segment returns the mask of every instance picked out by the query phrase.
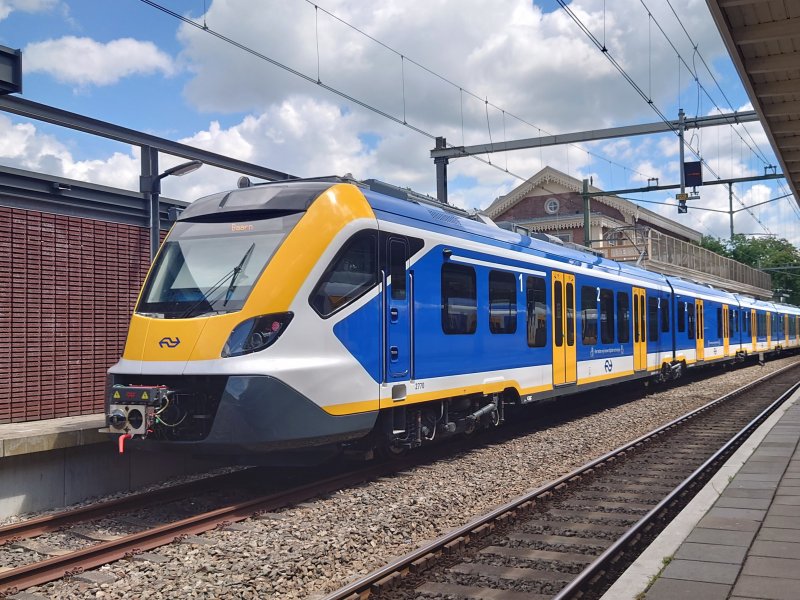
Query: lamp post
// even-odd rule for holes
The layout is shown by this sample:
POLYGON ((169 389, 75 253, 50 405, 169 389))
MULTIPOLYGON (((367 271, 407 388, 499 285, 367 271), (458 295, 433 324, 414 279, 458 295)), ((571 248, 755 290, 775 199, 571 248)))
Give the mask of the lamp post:
POLYGON ((160 207, 159 198, 161 190, 161 180, 171 175, 181 176, 194 171, 204 164, 198 160, 194 160, 183 163, 169 169, 158 175, 158 153, 153 147, 142 147, 141 164, 140 191, 149 205, 150 251, 150 261, 154 260, 160 245, 160 207))

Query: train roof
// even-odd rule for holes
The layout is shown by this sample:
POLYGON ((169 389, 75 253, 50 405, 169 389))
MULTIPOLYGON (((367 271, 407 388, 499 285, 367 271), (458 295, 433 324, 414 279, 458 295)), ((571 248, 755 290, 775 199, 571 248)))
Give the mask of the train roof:
MULTIPOLYGON (((513 246, 517 249, 563 263, 588 267, 613 275, 648 280, 653 284, 665 287, 671 286, 676 292, 737 304, 737 296, 730 292, 677 277, 664 275, 624 263, 620 263, 580 250, 501 228, 489 220, 479 220, 460 209, 439 203, 433 199, 421 202, 411 197, 403 198, 388 196, 371 190, 364 193, 374 210, 412 219, 418 223, 426 223, 429 228, 448 228, 453 236, 469 238, 475 236, 480 237, 482 242, 503 247, 513 246)), ((754 300, 765 308, 773 305, 754 300)))
POLYGON ((444 205, 435 205, 410 199, 404 200, 367 190, 363 192, 375 212, 394 215, 390 220, 405 221, 413 221, 415 226, 432 230, 448 230, 449 234, 467 239, 475 239, 487 244, 509 249, 514 249, 566 264, 582 266, 615 275, 624 275, 651 280, 655 284, 667 285, 666 278, 662 275, 606 259, 591 253, 556 244, 527 235, 501 228, 494 223, 472 218, 464 211, 458 210, 454 211, 444 205))
POLYGON ((745 306, 776 311, 780 307, 800 315, 800 309, 787 305, 779 305, 739 295, 676 277, 667 276, 631 265, 610 260, 589 252, 502 228, 487 218, 472 215, 463 209, 440 203, 436 199, 373 180, 358 182, 348 178, 324 177, 315 179, 274 182, 213 194, 194 201, 179 215, 179 220, 205 219, 223 213, 256 213, 264 211, 305 211, 319 195, 337 183, 350 183, 358 186, 373 209, 378 214, 393 215, 388 219, 434 231, 445 229, 451 235, 507 249, 512 249, 565 264, 596 270, 610 275, 648 280, 652 285, 665 288, 671 286, 675 291, 717 300, 740 303, 745 306))
POLYGON ((648 280, 652 284, 666 288, 671 285, 678 292, 732 303, 736 303, 736 296, 729 292, 675 277, 669 277, 631 265, 606 259, 593 254, 516 232, 503 229, 494 224, 471 218, 463 211, 450 209, 445 206, 399 199, 368 191, 364 194, 377 213, 389 213, 407 219, 413 219, 418 226, 434 229, 447 228, 453 236, 468 238, 479 237, 482 242, 506 248, 513 247, 518 250, 570 265, 584 266, 612 275, 648 280))

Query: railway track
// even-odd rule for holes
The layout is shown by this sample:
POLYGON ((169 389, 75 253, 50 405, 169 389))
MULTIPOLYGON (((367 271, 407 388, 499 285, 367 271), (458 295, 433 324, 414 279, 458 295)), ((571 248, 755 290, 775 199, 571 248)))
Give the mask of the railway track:
MULTIPOLYGON (((30 562, 8 569, 0 569, 0 599, 32 586, 39 585, 147 551, 169 543, 183 541, 189 536, 232 524, 263 512, 273 511, 376 478, 388 475, 415 464, 407 460, 391 464, 372 464, 365 466, 344 466, 340 472, 324 477, 316 470, 309 471, 298 483, 298 477, 278 477, 267 486, 273 491, 258 494, 251 491, 246 499, 234 502, 217 502, 222 506, 204 511, 208 502, 197 500, 197 494, 232 486, 251 487, 258 467, 144 493, 0 527, 0 554, 9 548, 31 549, 37 554, 50 554, 49 558, 30 562), (140 512, 158 505, 162 511, 164 502, 188 503, 196 506, 183 509, 196 514, 149 525, 140 512), (98 521, 114 523, 113 529, 125 529, 127 525, 142 523, 134 532, 122 535, 91 533, 98 530, 98 521), (64 539, 70 536, 84 539, 81 547, 69 549, 74 543, 64 539), (54 534, 60 539, 48 545, 47 534, 54 534)), ((243 495, 242 487, 236 493, 243 495)))
POLYGON ((799 387, 800 365, 794 364, 753 382, 670 423, 534 491, 486 514, 327 596, 323 600, 362 600, 368 597, 384 599, 460 598, 474 600, 527 600, 597 598, 697 492, 754 429, 799 387))
POLYGON ((622 388, 618 395, 605 402, 579 400, 546 407, 502 428, 486 431, 477 438, 454 440, 423 453, 412 453, 408 458, 388 463, 361 465, 338 465, 333 475, 330 467, 315 471, 276 472, 253 468, 92 505, 0 527, 0 598, 22 590, 156 548, 205 531, 226 526, 254 515, 294 505, 341 489, 436 461, 473 448, 478 444, 499 442, 530 429, 532 421, 540 426, 582 416, 625 401, 636 395, 639 388, 622 388), (25 563, 3 567, 3 553, 14 549, 27 551, 25 563), (172 518, 152 517, 152 513, 162 513, 171 504, 179 508, 165 511, 172 518), (267 480, 269 485, 252 485, 267 480), (38 554, 44 559, 31 559, 38 554))

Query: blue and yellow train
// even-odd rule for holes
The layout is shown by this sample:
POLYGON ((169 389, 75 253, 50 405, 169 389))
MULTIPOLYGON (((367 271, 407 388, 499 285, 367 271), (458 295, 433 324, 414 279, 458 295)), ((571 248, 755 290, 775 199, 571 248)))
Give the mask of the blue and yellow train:
POLYGON ((182 213, 164 243, 145 282, 133 316, 123 356, 109 371, 107 430, 142 446, 183 448, 195 453, 232 454, 341 449, 348 446, 402 452, 439 437, 501 424, 509 407, 640 378, 676 379, 685 369, 799 346, 800 309, 756 300, 640 269, 507 230, 435 202, 394 198, 350 182, 312 180, 257 185, 198 199, 182 213))

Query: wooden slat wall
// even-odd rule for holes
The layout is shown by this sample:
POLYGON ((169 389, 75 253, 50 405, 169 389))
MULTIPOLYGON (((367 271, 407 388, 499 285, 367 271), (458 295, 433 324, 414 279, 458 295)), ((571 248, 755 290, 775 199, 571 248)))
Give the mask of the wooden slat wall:
POLYGON ((105 370, 118 360, 124 345, 130 315, 149 262, 148 230, 141 227, 0 206, 0 424, 94 413, 103 411, 105 370))

